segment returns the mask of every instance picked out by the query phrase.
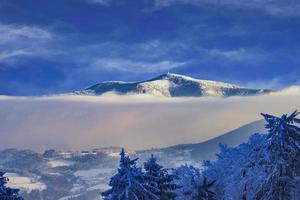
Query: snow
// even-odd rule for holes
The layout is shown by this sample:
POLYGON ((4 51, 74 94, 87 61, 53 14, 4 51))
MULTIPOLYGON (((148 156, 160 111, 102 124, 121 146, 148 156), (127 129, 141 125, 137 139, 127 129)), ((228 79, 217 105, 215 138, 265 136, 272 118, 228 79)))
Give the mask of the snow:
POLYGON ((81 196, 79 195, 71 195, 69 196, 63 197, 57 200, 67 200, 81 196))
POLYGON ((115 170, 111 168, 93 168, 95 169, 84 170, 80 170, 75 172, 74 174, 75 176, 80 178, 81 179, 86 181, 90 181, 96 179, 100 178, 98 177, 104 174, 108 174, 113 172, 115 170))
POLYGON ((87 189, 88 191, 95 190, 105 191, 105 190, 109 189, 109 186, 105 183, 102 183, 95 185, 87 189))
POLYGON ((157 97, 189 96, 233 96, 239 96, 259 94, 270 92, 269 90, 256 90, 248 89, 243 87, 228 83, 218 81, 206 80, 201 80, 182 75, 170 73, 167 73, 146 81, 134 82, 112 81, 103 82, 90 87, 84 90, 76 92, 73 94, 86 95, 101 95, 113 92, 124 95, 129 94, 131 95, 136 94, 140 95, 145 94, 151 95, 157 97))
POLYGON ((162 96, 169 97, 173 96, 170 93, 170 89, 182 86, 183 85, 189 83, 198 83, 199 88, 199 92, 202 89, 205 96, 222 96, 223 94, 223 88, 232 88, 230 89, 239 88, 243 88, 232 84, 221 82, 206 80, 200 80, 196 79, 186 76, 177 74, 169 73, 168 74, 161 76, 160 79, 153 79, 155 80, 140 83, 139 85, 147 94, 151 94, 157 96, 162 96))
POLYGON ((129 83, 130 82, 120 81, 105 81, 101 83, 112 84, 118 83, 119 84, 129 83))
POLYGON ((74 164, 73 162, 65 160, 52 160, 48 162, 48 165, 53 168, 57 167, 70 166, 74 164))
POLYGON ((85 170, 79 170, 74 173, 74 176, 78 178, 77 182, 73 185, 73 187, 70 191, 71 196, 63 198, 61 200, 76 196, 76 195, 81 193, 84 192, 96 190, 103 191, 109 188, 107 184, 107 182, 106 178, 112 175, 115 170, 114 168, 104 167, 100 168, 96 168, 85 170))
POLYGON ((150 94, 155 96, 159 96, 170 97, 171 95, 169 89, 171 88, 172 84, 170 81, 166 80, 154 80, 156 81, 146 82, 142 83, 138 86, 142 93, 150 94))
POLYGON ((46 189, 46 185, 44 183, 40 182, 36 179, 31 177, 21 176, 15 173, 6 173, 5 176, 9 178, 9 182, 8 182, 7 186, 13 188, 17 188, 27 192, 29 192, 33 190, 37 190, 42 191, 46 189))
POLYGON ((299 170, 300 158, 299 154, 300 134, 300 129, 297 125, 300 121, 296 116, 300 113, 296 111, 289 115, 283 115, 279 117, 267 114, 262 114, 266 121, 266 128, 269 130, 268 134, 256 134, 252 135, 247 143, 243 143, 236 147, 230 148, 225 145, 220 145, 221 150, 216 161, 209 161, 205 162, 205 168, 204 172, 206 177, 208 177, 212 180, 216 180, 217 199, 287 199, 294 200, 299 199, 300 191, 298 186, 300 182, 297 176, 299 176, 299 170))
POLYGON ((61 174, 57 172, 50 172, 47 174, 54 176, 60 176, 61 174))
POLYGON ((180 78, 185 80, 194 81, 192 82, 197 82, 202 85, 208 87, 216 87, 233 88, 240 88, 242 87, 232 84, 218 81, 206 80, 201 80, 193 78, 188 76, 172 73, 168 73, 166 76, 166 77, 171 78, 180 78))
POLYGON ((112 157, 119 157, 119 155, 120 157, 119 152, 113 152, 115 153, 110 153, 109 156, 112 157))

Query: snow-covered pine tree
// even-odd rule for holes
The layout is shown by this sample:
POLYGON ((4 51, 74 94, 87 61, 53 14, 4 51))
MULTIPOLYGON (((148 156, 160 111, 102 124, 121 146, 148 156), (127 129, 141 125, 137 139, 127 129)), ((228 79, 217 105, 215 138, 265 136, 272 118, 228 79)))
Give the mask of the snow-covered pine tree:
POLYGON ((182 165, 174 171, 174 175, 178 178, 174 181, 176 182, 178 186, 176 199, 179 200, 214 200, 215 198, 215 193, 213 192, 213 188, 212 188, 215 182, 215 181, 208 182, 206 176, 205 178, 199 169, 192 166, 182 165))
POLYGON ((202 184, 200 184, 196 182, 193 185, 197 191, 197 192, 193 199, 196 200, 215 200, 215 196, 216 196, 215 192, 212 191, 212 186, 214 185, 215 181, 208 182, 206 177, 203 177, 203 181, 202 184))
POLYGON ((173 180, 174 179, 173 175, 169 174, 167 169, 157 163, 157 159, 152 155, 151 156, 144 164, 145 173, 148 181, 148 184, 152 186, 155 190, 152 192, 154 193, 158 196, 160 200, 171 200, 175 199, 176 195, 175 190, 177 187, 173 180))
POLYGON ((300 123, 300 120, 295 117, 300 113, 296 111, 289 115, 283 115, 280 117, 273 116, 268 114, 262 114, 267 122, 266 127, 269 131, 267 137, 266 151, 267 151, 265 162, 263 166, 267 174, 266 178, 259 188, 255 196, 256 199, 265 199, 269 200, 273 199, 284 200, 288 199, 293 200, 300 199, 300 128, 294 125, 296 123, 300 123))
POLYGON ((109 184, 112 188, 102 193, 103 198, 106 200, 158 200, 159 198, 152 192, 154 188, 150 185, 147 182, 145 174, 142 171, 142 169, 137 167, 136 164, 137 159, 132 160, 127 156, 125 155, 125 151, 126 150, 122 149, 120 155, 121 156, 119 170, 118 168, 118 173, 113 176, 110 181, 109 184))
POLYGON ((259 200, 299 200, 300 194, 300 130, 295 124, 300 122, 296 117, 299 112, 296 111, 290 115, 285 115, 278 117, 266 114, 263 114, 267 122, 266 128, 269 130, 268 134, 255 134, 250 137, 249 141, 233 148, 221 144, 221 150, 217 157, 217 161, 207 161, 203 163, 205 168, 203 174, 213 180, 217 180, 215 184, 217 199, 222 199, 226 200, 237 199, 250 200, 254 199, 259 200))
POLYGON ((14 189, 7 187, 6 186, 9 180, 6 176, 5 178, 4 175, 6 173, 0 172, 0 200, 24 200, 23 198, 18 195, 19 191, 18 189, 14 189))
POLYGON ((197 192, 193 186, 193 182, 196 180, 197 182, 201 177, 201 175, 200 170, 192 166, 185 165, 181 165, 183 166, 178 167, 173 173, 175 177, 176 177, 175 182, 178 186, 178 188, 176 191, 177 195, 176 199, 179 200, 192 200, 196 193, 197 192))

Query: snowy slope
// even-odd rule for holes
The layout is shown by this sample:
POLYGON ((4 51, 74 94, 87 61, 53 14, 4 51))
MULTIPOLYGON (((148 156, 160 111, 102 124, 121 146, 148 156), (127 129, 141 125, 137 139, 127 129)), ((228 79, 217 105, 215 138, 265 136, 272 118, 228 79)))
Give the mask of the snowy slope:
POLYGON ((219 152, 219 145, 220 143, 225 144, 231 147, 233 147, 245 142, 249 139, 249 137, 255 133, 265 133, 266 131, 264 126, 265 122, 264 120, 260 120, 245 125, 239 128, 226 133, 217 137, 204 142, 192 144, 182 144, 173 146, 163 149, 162 150, 166 152, 170 152, 179 151, 179 152, 186 151, 190 151, 192 160, 193 159, 195 159, 200 161, 205 160, 212 159, 216 156, 214 155, 219 152))
POLYGON ((20 176, 19 174, 13 173, 8 173, 4 174, 9 178, 9 182, 8 182, 7 186, 13 188, 18 188, 27 192, 30 192, 34 190, 42 191, 46 189, 46 185, 42 182, 39 182, 36 178, 30 177, 20 176))
POLYGON ((105 93, 112 92, 123 95, 126 94, 147 94, 156 96, 171 97, 181 97, 188 96, 192 97, 213 96, 227 97, 230 96, 241 96, 254 95, 266 93, 270 92, 270 90, 256 89, 250 89, 227 83, 207 80, 200 80, 196 79, 186 76, 171 73, 167 73, 146 81, 136 82, 127 82, 115 81, 103 82, 92 86, 80 91, 75 92, 75 94, 86 95, 101 95, 105 93))

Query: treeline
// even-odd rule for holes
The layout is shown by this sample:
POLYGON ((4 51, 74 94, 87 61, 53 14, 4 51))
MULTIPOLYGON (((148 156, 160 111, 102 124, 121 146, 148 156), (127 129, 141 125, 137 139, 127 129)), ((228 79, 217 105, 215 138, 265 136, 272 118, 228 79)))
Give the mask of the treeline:
POLYGON ((130 159, 125 153, 123 148, 121 152, 120 166, 117 174, 112 177, 109 184, 112 188, 102 193, 102 196, 107 200, 123 199, 138 200, 171 200, 180 198, 185 200, 187 196, 191 196, 194 199, 213 199, 215 194, 210 189, 214 182, 208 182, 206 178, 203 178, 199 170, 193 167, 183 166, 175 170, 167 169, 157 163, 156 158, 152 155, 144 164, 143 169, 138 167, 136 163, 137 159, 130 159), (193 190, 188 190, 187 187, 193 187, 193 190))
POLYGON ((289 115, 284 115, 278 117, 267 114, 262 114, 266 121, 266 127, 268 130, 268 134, 255 134, 249 138, 248 142, 239 145, 233 148, 220 144, 220 151, 215 161, 204 161, 201 169, 191 166, 185 165, 175 169, 166 169, 158 163, 153 155, 144 164, 143 168, 138 167, 136 163, 137 159, 130 159, 122 148, 120 164, 118 171, 111 179, 109 183, 111 188, 100 195, 106 200, 216 200, 230 200, 234 199, 249 200, 300 200, 300 128, 294 124, 300 123, 296 117, 299 113, 296 111, 289 115))

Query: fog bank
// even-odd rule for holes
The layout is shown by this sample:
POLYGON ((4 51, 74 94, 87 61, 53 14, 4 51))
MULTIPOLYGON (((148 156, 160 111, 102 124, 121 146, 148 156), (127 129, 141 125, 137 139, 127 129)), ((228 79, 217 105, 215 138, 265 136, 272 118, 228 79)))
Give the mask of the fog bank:
POLYGON ((156 147, 163 147, 183 143, 194 143, 209 139, 253 121, 261 119, 260 112, 276 114, 289 113, 296 109, 300 108, 300 93, 299 87, 292 87, 283 91, 263 96, 220 98, 162 98, 146 96, 119 96, 110 94, 99 97, 75 96, 31 97, 16 97, 0 96, 0 148, 27 148, 37 150, 42 150, 50 148, 80 150, 111 146, 121 146, 132 149, 142 149, 156 147))

